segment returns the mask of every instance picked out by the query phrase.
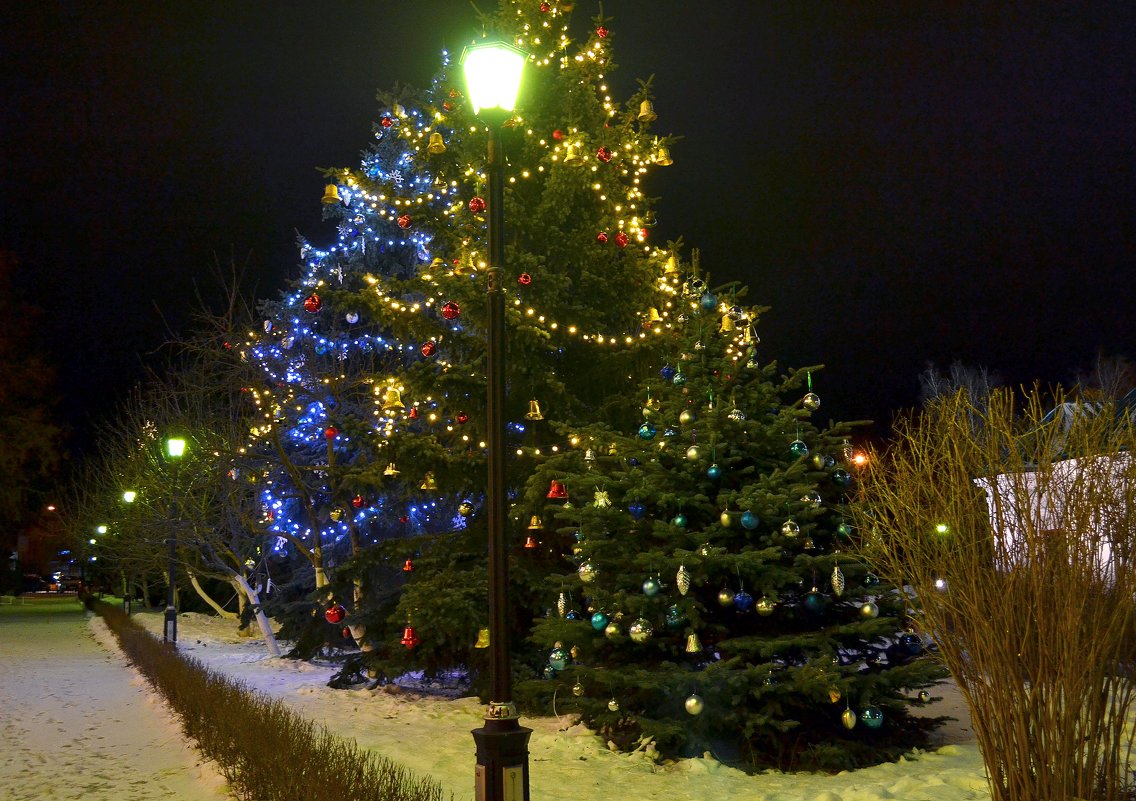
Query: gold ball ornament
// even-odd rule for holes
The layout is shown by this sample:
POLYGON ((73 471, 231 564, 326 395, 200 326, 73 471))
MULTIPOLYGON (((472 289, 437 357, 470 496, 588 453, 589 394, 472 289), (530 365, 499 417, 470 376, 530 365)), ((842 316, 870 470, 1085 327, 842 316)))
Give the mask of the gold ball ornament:
POLYGON ((777 602, 764 594, 757 602, 755 606, 757 613, 762 616, 769 616, 774 612, 777 602))
POLYGON ((699 716, 704 710, 704 700, 696 694, 692 694, 685 699, 684 706, 687 713, 693 716, 699 716))
POLYGON ((876 618, 879 614, 878 606, 872 601, 866 601, 860 608, 860 614, 862 618, 869 619, 876 618))
POLYGON ((684 425, 688 425, 695 421, 695 416, 693 412, 689 410, 685 410, 679 414, 679 420, 680 424, 684 425))
POLYGON ((849 730, 853 729, 857 722, 857 717, 854 711, 847 707, 841 716, 841 721, 845 728, 849 730))
POLYGON ((615 698, 611 698, 607 703, 607 707, 610 711, 615 712, 619 711, 620 707, 618 702, 615 698))
POLYGON ((724 588, 719 591, 717 598, 720 605, 724 607, 731 606, 734 602, 734 593, 727 588, 724 588))

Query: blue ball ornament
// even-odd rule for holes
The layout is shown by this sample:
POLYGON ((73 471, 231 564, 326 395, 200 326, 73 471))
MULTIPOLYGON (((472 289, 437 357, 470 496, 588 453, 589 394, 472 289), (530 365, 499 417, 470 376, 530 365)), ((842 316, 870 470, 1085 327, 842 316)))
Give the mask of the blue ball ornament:
POLYGON ((684 514, 680 513, 675 515, 671 522, 677 527, 681 528, 685 528, 688 522, 687 518, 684 514))
POLYGON ((741 515, 740 522, 743 528, 749 530, 753 530, 757 528, 760 521, 757 515, 750 511, 746 511, 741 515))
POLYGON ((811 614, 816 615, 822 614, 828 606, 828 598, 823 594, 815 590, 806 594, 803 604, 804 608, 811 614))
POLYGON ((555 679, 556 675, 556 670, 550 665, 546 665, 543 670, 543 678, 547 680, 555 679))
POLYGON ((700 299, 700 304, 703 309, 709 311, 713 310, 717 305, 717 299, 711 292, 705 292, 700 299))
POLYGON ((909 654, 913 656, 919 655, 923 649, 923 644, 921 639, 918 635, 911 632, 906 632, 900 636, 899 641, 900 646, 909 654))
POLYGON ((628 462, 631 467, 638 467, 641 463, 639 459, 635 457, 630 457, 628 462))
POLYGON ((676 368, 673 366, 668 364, 661 367, 660 373, 663 379, 670 382, 676 374, 676 368))
POLYGON ((628 509, 629 513, 637 520, 642 519, 646 512, 646 507, 641 503, 636 501, 629 504, 628 509))
POLYGON ((734 595, 733 601, 739 612, 747 612, 752 609, 755 603, 754 597, 743 589, 734 595))
POLYGON ((804 457, 808 455, 809 449, 806 443, 798 439, 793 441, 790 445, 790 452, 796 457, 804 457))
POLYGON ((639 437, 645 440, 649 440, 655 437, 657 430, 654 426, 649 423, 643 423, 638 430, 639 437))
POLYGON ((602 612, 597 611, 592 615, 590 623, 595 631, 603 631, 607 625, 609 621, 608 617, 602 612))
POLYGON ((575 621, 580 619, 579 613, 574 610, 569 610, 565 616, 567 620, 575 621))
POLYGON ((715 481, 721 478, 722 473, 722 469, 715 463, 708 468, 706 474, 709 479, 715 481))
POLYGON ((883 712, 878 707, 872 706, 868 706, 861 711, 860 716, 861 722, 867 727, 871 729, 879 729, 882 725, 884 718, 883 712))

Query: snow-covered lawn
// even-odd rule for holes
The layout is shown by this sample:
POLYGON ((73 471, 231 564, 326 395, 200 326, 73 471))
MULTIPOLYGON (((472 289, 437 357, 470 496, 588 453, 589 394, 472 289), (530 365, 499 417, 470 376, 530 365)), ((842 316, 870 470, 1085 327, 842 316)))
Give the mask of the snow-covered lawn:
MULTIPOLYGON (((608 750, 600 738, 568 718, 526 718, 521 722, 534 730, 530 745, 531 786, 533 799, 570 797, 576 801, 636 801, 641 798, 674 801, 710 801, 716 799, 745 799, 749 801, 877 801, 882 798, 909 801, 961 801, 991 798, 978 750, 970 735, 969 721, 956 691, 944 684, 944 701, 928 708, 927 714, 946 714, 961 718, 939 735, 943 745, 933 752, 916 752, 898 762, 838 775, 765 773, 753 777, 709 758, 684 760, 669 766, 658 766, 643 754, 622 755, 608 750)), ((188 613, 179 617, 179 650, 265 694, 283 699, 302 714, 347 737, 441 783, 459 801, 473 798, 474 748, 470 730, 481 725, 482 708, 474 698, 451 700, 383 689, 333 690, 325 685, 334 668, 268 657, 262 641, 237 638, 233 624, 215 617, 188 613)), ((161 614, 143 613, 134 618, 160 637, 161 614)))
POLYGON ((144 680, 131 670, 101 619, 87 614, 75 597, 47 598, 6 606, 0 611, 0 800, 14 801, 221 801, 228 798, 223 778, 185 742, 175 718, 144 680))

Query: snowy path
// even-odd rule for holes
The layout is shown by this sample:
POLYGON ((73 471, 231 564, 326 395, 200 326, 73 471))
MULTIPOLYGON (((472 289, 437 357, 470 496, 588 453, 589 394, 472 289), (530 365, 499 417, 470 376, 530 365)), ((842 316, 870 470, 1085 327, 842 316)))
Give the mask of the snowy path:
POLYGON ((91 620, 75 598, 37 600, 0 609, 0 800, 15 801, 217 801, 228 798, 222 778, 184 741, 173 718, 123 658, 101 620, 91 620))

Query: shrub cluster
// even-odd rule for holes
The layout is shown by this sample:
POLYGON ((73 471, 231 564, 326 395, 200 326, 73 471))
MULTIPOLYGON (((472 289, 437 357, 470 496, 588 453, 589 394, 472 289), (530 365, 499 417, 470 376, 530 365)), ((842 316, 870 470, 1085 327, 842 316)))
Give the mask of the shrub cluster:
POLYGON ((348 797, 360 801, 443 801, 443 789, 431 779, 416 777, 388 759, 363 750, 288 709, 281 701, 272 699, 205 667, 202 663, 163 645, 121 610, 88 596, 85 600, 88 607, 104 618, 127 656, 179 715, 185 734, 195 740, 203 754, 218 764, 233 793, 244 801, 340 801, 348 797))

